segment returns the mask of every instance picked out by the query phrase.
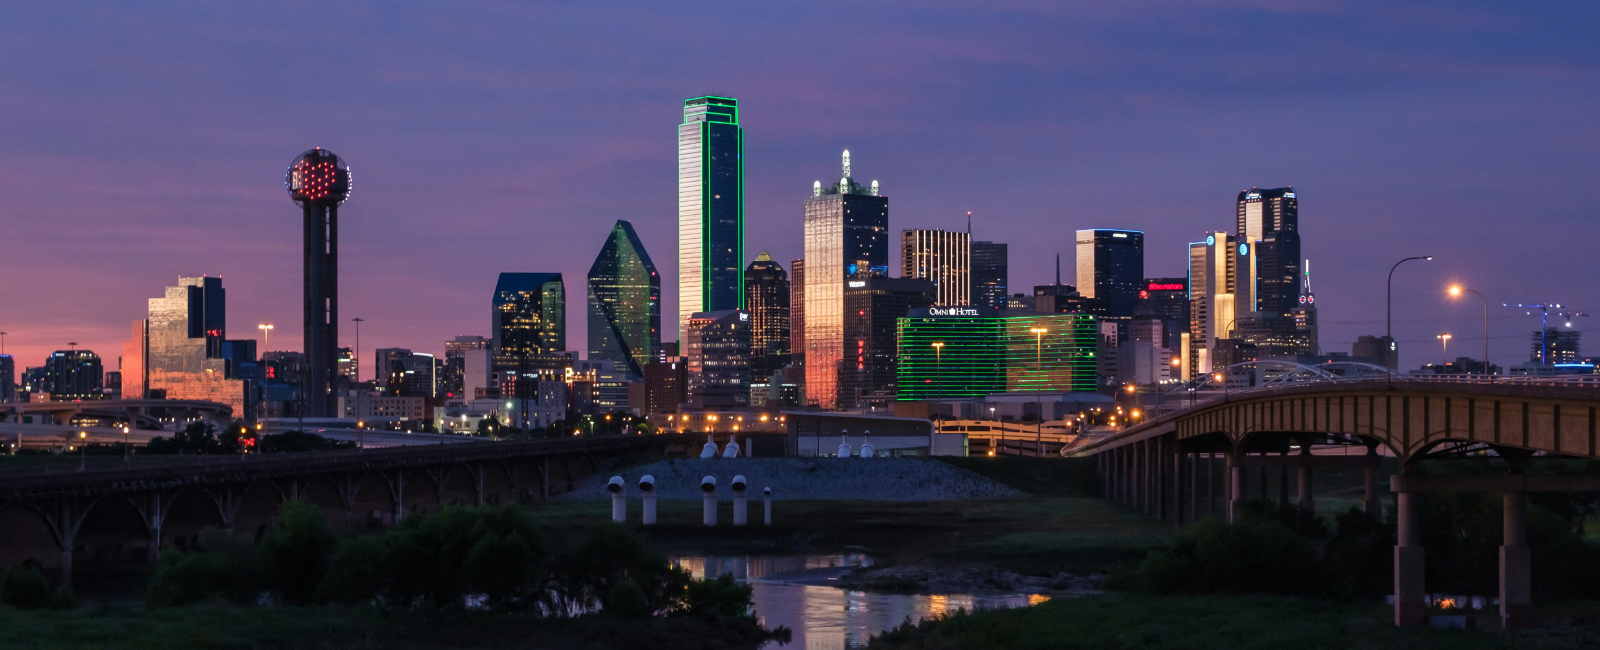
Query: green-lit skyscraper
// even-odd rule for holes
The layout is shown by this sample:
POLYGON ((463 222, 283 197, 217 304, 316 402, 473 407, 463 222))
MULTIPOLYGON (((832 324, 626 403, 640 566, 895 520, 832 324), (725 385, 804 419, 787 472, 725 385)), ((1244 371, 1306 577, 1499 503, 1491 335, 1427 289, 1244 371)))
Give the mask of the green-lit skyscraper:
POLYGON ((612 360, 635 381, 643 381, 643 367, 654 360, 660 348, 660 280, 657 271, 629 221, 618 220, 588 273, 588 332, 589 360, 612 360))
POLYGON ((743 309, 744 202, 743 198, 742 129, 739 125, 737 99, 706 96, 685 100, 684 119, 678 130, 679 165, 679 270, 677 330, 681 342, 684 325, 692 313, 743 309))

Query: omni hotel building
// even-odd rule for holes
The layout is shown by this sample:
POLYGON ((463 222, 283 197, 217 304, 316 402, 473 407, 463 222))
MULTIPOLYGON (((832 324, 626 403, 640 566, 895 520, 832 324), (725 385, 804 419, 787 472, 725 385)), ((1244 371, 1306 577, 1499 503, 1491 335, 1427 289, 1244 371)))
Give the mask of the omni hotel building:
POLYGON ((898 321, 898 401, 916 401, 980 398, 991 394, 1011 392, 1091 392, 1097 389, 1097 320, 1093 315, 1060 313, 1047 315, 1001 316, 994 309, 978 306, 936 307, 914 310, 898 321))

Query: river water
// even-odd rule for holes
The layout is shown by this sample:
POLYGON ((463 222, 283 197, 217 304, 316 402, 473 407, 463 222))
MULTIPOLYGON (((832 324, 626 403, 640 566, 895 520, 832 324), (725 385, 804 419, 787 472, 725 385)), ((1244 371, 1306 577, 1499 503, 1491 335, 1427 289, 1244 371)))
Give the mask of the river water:
POLYGON ((952 611, 1027 606, 1050 599, 1040 594, 995 592, 955 594, 891 594, 848 591, 828 584, 856 566, 871 566, 873 560, 864 554, 760 555, 670 555, 672 562, 701 579, 730 573, 741 582, 751 584, 756 614, 769 629, 781 625, 793 630, 793 639, 787 647, 769 643, 768 649, 840 650, 864 647, 870 635, 880 633, 908 620, 915 621, 952 611))

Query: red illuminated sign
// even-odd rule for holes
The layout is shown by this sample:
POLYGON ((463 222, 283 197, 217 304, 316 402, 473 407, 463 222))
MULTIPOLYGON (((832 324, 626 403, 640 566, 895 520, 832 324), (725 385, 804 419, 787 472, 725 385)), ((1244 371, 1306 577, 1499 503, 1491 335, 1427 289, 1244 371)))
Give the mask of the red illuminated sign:
POLYGON ((1181 283, 1149 283, 1148 288, 1149 291, 1180 291, 1185 290, 1186 287, 1181 283))

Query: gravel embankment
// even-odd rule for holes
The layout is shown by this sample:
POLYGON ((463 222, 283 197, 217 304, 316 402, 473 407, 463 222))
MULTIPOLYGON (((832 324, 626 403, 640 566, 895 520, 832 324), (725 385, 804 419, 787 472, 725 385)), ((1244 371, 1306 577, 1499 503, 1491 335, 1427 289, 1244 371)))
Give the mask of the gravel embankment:
POLYGON ((759 500, 763 488, 772 487, 774 500, 812 499, 827 500, 860 499, 891 501, 923 501, 1025 497, 1023 492, 968 471, 935 460, 903 458, 844 459, 832 458, 771 458, 703 459, 666 459, 620 471, 606 471, 579 481, 574 490, 557 498, 597 499, 610 498, 605 485, 613 475, 623 476, 629 498, 638 498, 637 482, 642 475, 653 475, 659 499, 701 499, 700 479, 708 474, 717 478, 719 499, 731 499, 731 478, 743 474, 749 483, 746 495, 759 500))

